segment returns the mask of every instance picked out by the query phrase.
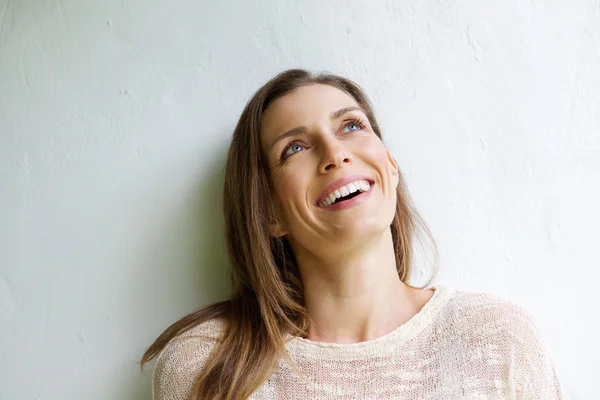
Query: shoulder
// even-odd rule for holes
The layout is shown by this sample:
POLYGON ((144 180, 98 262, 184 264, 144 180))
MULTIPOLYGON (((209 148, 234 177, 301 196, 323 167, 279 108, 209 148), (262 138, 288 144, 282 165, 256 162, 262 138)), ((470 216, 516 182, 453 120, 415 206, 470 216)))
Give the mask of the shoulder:
POLYGON ((478 292, 452 291, 442 312, 442 319, 464 334, 469 334, 479 336, 509 336, 514 338, 533 335, 537 336, 539 332, 536 321, 530 312, 516 302, 494 294, 478 292))
POLYGON ((174 337, 159 354, 154 368, 153 379, 153 399, 158 400, 172 400, 187 399, 211 352, 220 339, 224 326, 224 321, 213 319, 202 323, 187 331, 174 337))
POLYGON ((442 312, 439 324, 443 336, 454 351, 463 352, 466 360, 473 364, 479 362, 484 366, 495 365, 499 366, 504 365, 510 373, 518 398, 561 399, 560 385, 543 335, 536 321, 530 312, 515 302, 494 294, 455 291, 448 299, 442 312))

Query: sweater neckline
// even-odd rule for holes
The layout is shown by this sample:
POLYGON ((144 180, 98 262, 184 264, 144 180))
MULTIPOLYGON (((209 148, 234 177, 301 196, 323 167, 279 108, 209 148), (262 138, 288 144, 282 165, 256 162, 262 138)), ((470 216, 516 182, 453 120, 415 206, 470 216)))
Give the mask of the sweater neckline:
POLYGON ((379 337, 365 341, 353 343, 333 343, 314 341, 301 337, 288 335, 288 340, 286 344, 286 348, 294 358, 299 357, 315 359, 334 359, 342 361, 349 361, 387 354, 416 336, 425 328, 433 323, 436 316, 452 295, 454 291, 444 286, 432 286, 434 293, 424 306, 412 318, 392 331, 379 337))

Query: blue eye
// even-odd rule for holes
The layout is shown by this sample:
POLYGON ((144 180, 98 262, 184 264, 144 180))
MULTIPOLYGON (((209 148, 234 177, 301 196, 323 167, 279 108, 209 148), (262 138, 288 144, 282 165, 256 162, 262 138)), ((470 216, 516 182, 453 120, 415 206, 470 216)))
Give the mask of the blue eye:
POLYGON ((364 128, 364 126, 358 121, 351 121, 343 128, 345 129, 352 126, 356 127, 356 129, 350 129, 350 131, 359 130, 364 128))
POLYGON ((297 144, 293 144, 287 149, 283 155, 283 158, 285 158, 292 154, 293 154, 300 151, 304 148, 302 145, 295 143, 297 144))

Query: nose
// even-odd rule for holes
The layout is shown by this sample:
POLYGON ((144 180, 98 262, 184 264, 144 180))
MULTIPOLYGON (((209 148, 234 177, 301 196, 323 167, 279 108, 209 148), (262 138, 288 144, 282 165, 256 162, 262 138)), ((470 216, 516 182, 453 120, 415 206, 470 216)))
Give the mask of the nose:
POLYGON ((350 165, 352 162, 352 155, 340 140, 334 137, 330 137, 323 140, 322 145, 322 158, 319 167, 319 173, 325 174, 336 168, 342 167, 344 165, 350 165))

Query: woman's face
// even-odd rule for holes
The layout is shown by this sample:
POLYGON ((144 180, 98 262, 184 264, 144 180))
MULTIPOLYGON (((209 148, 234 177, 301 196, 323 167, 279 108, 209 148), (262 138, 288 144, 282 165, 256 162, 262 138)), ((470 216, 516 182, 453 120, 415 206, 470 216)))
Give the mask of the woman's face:
POLYGON ((320 84, 314 84, 298 88, 272 103, 264 114, 261 127, 261 145, 266 157, 272 182, 272 197, 277 210, 278 222, 272 226, 272 235, 277 236, 287 235, 293 246, 298 244, 309 250, 318 252, 325 244, 331 248, 359 244, 362 240, 389 228, 395 212, 398 177, 397 166, 379 138, 372 130, 366 115, 352 96, 332 86, 320 84))

